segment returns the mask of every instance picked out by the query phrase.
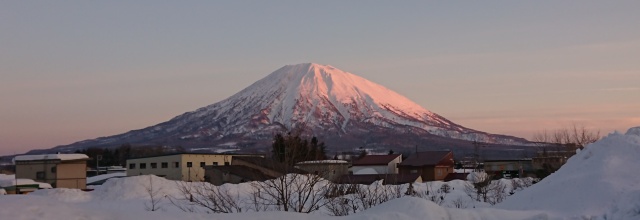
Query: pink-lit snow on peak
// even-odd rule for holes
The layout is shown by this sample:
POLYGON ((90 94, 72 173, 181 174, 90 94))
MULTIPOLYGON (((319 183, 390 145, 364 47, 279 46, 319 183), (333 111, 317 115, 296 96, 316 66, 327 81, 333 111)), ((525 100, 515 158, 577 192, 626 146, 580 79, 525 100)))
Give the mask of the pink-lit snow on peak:
POLYGON ((420 117, 425 114, 432 115, 432 113, 414 102, 399 94, 382 86, 354 74, 340 70, 331 66, 312 63, 304 63, 306 64, 288 65, 271 74, 279 78, 284 74, 286 79, 291 79, 286 85, 292 89, 296 89, 306 94, 311 94, 329 98, 338 102, 347 104, 354 102, 354 100, 362 100, 371 105, 374 104, 380 106, 386 105, 395 107, 404 113, 411 116, 420 117))

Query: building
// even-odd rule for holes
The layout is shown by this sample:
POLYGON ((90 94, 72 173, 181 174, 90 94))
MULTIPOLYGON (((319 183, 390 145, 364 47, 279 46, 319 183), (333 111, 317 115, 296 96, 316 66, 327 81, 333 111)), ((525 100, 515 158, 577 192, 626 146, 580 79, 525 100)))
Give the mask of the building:
POLYGON ((537 155, 534 157, 532 159, 533 168, 537 170, 544 169, 554 170, 552 171, 558 170, 561 166, 565 164, 570 157, 576 154, 576 150, 558 150, 554 151, 545 149, 545 150, 537 152, 537 155))
POLYGON ((221 185, 227 183, 233 183, 233 184, 252 181, 262 181, 277 178, 290 173, 306 174, 309 172, 293 167, 291 167, 279 162, 261 157, 234 157, 234 158, 230 166, 205 166, 205 180, 215 185, 221 185))
POLYGON ((235 184, 247 182, 252 181, 264 181, 273 178, 266 175, 259 170, 245 166, 239 165, 231 165, 229 166, 205 166, 205 181, 217 186, 222 185, 228 183, 235 184))
POLYGON ((353 162, 350 172, 355 175, 364 174, 399 174, 398 166, 402 161, 402 154, 391 154, 389 155, 367 155, 353 162))
POLYGON ((46 154, 44 155, 26 155, 16 156, 14 160, 16 172, 16 179, 30 179, 35 181, 49 184, 55 188, 69 188, 86 189, 86 173, 88 156, 83 154, 46 154))
POLYGON ((423 181, 442 181, 449 173, 453 173, 454 169, 453 153, 450 151, 426 151, 424 152, 418 152, 410 156, 398 165, 400 174, 408 175, 417 173, 421 176, 423 181))
POLYGON ((213 154, 191 153, 178 153, 174 154, 130 159, 127 160, 127 176, 148 175, 154 175, 173 180, 192 181, 205 181, 205 172, 204 167, 209 165, 214 166, 225 166, 230 165, 235 158, 242 157, 257 157, 261 155, 237 154, 213 154))
POLYGON ((510 158, 499 159, 493 158, 495 159, 488 159, 484 161, 483 166, 486 173, 491 174, 497 177, 502 178, 516 178, 525 177, 529 173, 533 173, 534 170, 531 158, 510 158))
POLYGON ((317 161, 308 161, 300 162, 296 164, 296 168, 306 171, 310 173, 318 175, 325 179, 333 182, 339 179, 340 177, 349 173, 349 166, 350 166, 348 162, 343 160, 319 160, 317 161))

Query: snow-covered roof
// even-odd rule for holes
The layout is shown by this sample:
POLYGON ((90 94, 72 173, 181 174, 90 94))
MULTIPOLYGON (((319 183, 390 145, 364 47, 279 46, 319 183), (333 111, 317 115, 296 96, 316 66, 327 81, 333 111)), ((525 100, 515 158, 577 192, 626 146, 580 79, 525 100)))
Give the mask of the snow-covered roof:
POLYGON ((88 155, 82 154, 43 154, 41 155, 23 155, 17 156, 13 159, 14 163, 16 161, 27 161, 46 160, 60 160, 65 161, 70 160, 74 160, 89 159, 88 155))
POLYGON ((349 162, 342 160, 316 160, 314 161, 305 161, 297 163, 298 164, 345 164, 349 162))

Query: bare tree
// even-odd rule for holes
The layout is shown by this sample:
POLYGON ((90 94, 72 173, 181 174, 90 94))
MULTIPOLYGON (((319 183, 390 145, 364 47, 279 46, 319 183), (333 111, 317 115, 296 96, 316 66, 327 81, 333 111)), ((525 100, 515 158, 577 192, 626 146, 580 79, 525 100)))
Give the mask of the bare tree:
POLYGON ((582 149, 587 145, 596 141, 600 138, 600 130, 593 131, 588 129, 583 125, 575 124, 568 127, 550 131, 544 130, 533 135, 532 140, 533 141, 538 143, 540 148, 537 157, 534 158, 534 163, 538 164, 540 167, 537 173, 539 177, 544 177, 554 172, 558 169, 572 156, 576 153, 578 149, 582 149))
POLYGON ((305 213, 309 213, 318 210, 327 204, 323 197, 328 193, 327 181, 316 175, 310 174, 305 174, 289 173, 289 174, 260 182, 252 182, 254 190, 258 192, 253 199, 256 203, 253 207, 272 207, 276 210, 281 211, 289 211, 305 213))
POLYGON ((570 127, 558 129, 553 131, 544 130, 540 132, 533 135, 532 141, 542 143, 550 143, 559 146, 568 148, 564 150, 570 151, 572 150, 575 152, 576 149, 581 148, 600 139, 600 131, 598 130, 593 131, 588 129, 583 125, 574 123, 570 127))
POLYGON ((227 186, 216 186, 209 183, 192 183, 179 181, 181 182, 177 182, 177 187, 181 194, 180 198, 170 198, 171 203, 183 211, 188 212, 195 212, 198 210, 194 207, 200 207, 205 209, 207 213, 238 213, 243 211, 242 207, 245 205, 241 199, 239 193, 231 193, 227 186))
POLYGON ((163 187, 160 187, 154 186, 153 175, 148 175, 149 183, 145 185, 144 184, 145 190, 146 192, 149 197, 149 201, 145 203, 145 207, 147 211, 156 211, 161 209, 162 208, 161 203, 163 196, 162 194, 161 196, 162 188, 163 187))

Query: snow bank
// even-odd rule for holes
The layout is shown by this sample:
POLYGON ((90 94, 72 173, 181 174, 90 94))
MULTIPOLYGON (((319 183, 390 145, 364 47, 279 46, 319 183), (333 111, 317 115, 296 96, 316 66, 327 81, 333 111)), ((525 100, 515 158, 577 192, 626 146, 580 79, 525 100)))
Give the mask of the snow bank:
POLYGON ((15 175, 12 175, 0 174, 0 187, 8 187, 17 185, 29 185, 38 184, 40 189, 48 189, 52 188, 51 184, 38 182, 30 179, 15 179, 15 175))
POLYGON ((30 194, 31 195, 39 196, 43 196, 66 202, 88 202, 93 198, 89 192, 85 192, 79 189, 54 188, 56 189, 50 189, 38 190, 30 194))
POLYGON ((583 151, 569 159, 567 163, 559 170, 528 189, 516 194, 497 206, 499 208, 514 210, 543 210, 560 213, 565 216, 601 216, 607 213, 611 216, 626 212, 633 212, 634 207, 639 216, 630 219, 640 219, 640 196, 640 175, 634 173, 640 166, 640 127, 630 129, 625 135, 615 132, 595 143, 588 145, 583 151))
POLYGON ((160 195, 171 195, 178 196, 180 193, 177 188, 178 184, 176 181, 168 180, 164 178, 151 175, 144 175, 142 176, 135 176, 123 178, 118 178, 110 179, 100 186, 96 186, 91 193, 97 198, 105 200, 122 200, 143 199, 147 199, 149 196, 147 192, 147 188, 149 185, 150 181, 152 181, 154 189, 158 189, 160 195))
POLYGON ((116 177, 126 177, 126 173, 122 172, 117 172, 119 173, 114 173, 99 175, 87 178, 87 184, 88 184, 104 180, 116 177))

